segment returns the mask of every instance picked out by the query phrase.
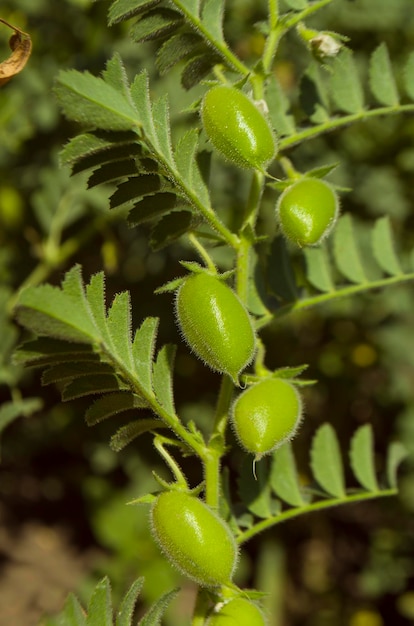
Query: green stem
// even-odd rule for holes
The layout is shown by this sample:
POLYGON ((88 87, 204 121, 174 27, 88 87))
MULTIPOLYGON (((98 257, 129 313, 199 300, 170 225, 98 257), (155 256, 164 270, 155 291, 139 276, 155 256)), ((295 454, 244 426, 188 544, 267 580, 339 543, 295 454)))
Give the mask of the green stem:
POLYGON ((217 272, 215 265, 207 251, 194 234, 195 233, 189 233, 188 238, 191 244, 196 250, 203 261, 209 270, 214 273, 218 273, 217 272))
MULTIPOLYGON (((216 49, 219 54, 227 63, 230 67, 245 76, 250 74, 251 70, 241 62, 239 58, 230 50, 224 40, 215 36, 209 31, 198 17, 188 10, 186 3, 179 0, 172 0, 174 4, 185 17, 187 22, 191 24, 196 31, 201 35, 208 44, 210 48, 216 49)), ((217 21, 219 18, 217 15, 217 21)))
POLYGON ((234 387, 233 381, 227 374, 222 377, 220 392, 216 408, 215 419, 213 430, 213 436, 218 435, 224 438, 227 424, 228 414, 233 395, 234 387))
POLYGON ((277 321, 286 316, 320 304, 353 295, 357 293, 376 289, 380 289, 388 286, 395 285, 414 280, 414 272, 407 274, 394 276, 366 283, 362 283, 357 285, 351 285, 335 291, 321 294, 293 302, 282 307, 275 312, 264 316, 256 321, 255 327, 258 330, 264 327, 273 321, 277 321))
POLYGON ((303 130, 281 140, 279 144, 280 151, 284 151, 305 141, 330 131, 359 121, 363 121, 372 117, 396 114, 407 112, 414 112, 414 104, 380 107, 370 110, 366 110, 352 114, 343 116, 303 130))
POLYGON ((253 244, 254 231, 261 200, 265 177, 263 172, 255 171, 252 179, 249 196, 243 221, 237 253, 236 268, 236 290, 239 297, 244 304, 247 304, 250 272, 250 250, 253 244))
POLYGON ((205 501, 213 508, 218 508, 221 485, 220 475, 221 459, 224 452, 225 437, 225 433, 228 421, 229 411, 233 395, 234 385, 232 379, 227 375, 223 375, 218 399, 216 408, 215 419, 209 443, 208 453, 204 459, 205 491, 205 501))
POLYGON ((192 619, 191 626, 204 626, 206 619, 207 612, 210 604, 208 596, 205 590, 199 588, 197 596, 195 607, 192 619))
POLYGON ((282 513, 263 520, 259 522, 247 530, 239 534, 236 539, 240 546, 258 534, 278 524, 303 514, 326 509, 343 504, 355 503, 385 496, 394 496, 398 493, 398 489, 388 489, 382 491, 368 492, 360 493, 348 496, 345 498, 334 498, 316 502, 307 506, 290 509, 282 513))

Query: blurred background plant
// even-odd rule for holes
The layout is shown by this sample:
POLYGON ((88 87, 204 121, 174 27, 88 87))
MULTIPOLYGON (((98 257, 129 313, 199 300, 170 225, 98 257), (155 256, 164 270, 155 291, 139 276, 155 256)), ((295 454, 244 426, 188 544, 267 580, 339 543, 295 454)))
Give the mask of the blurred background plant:
MULTIPOLYGON (((153 297, 153 289, 180 274, 178 260, 194 254, 183 243, 155 253, 148 246, 146 229, 129 230, 121 210, 108 212, 109 189, 86 190, 85 179, 59 167, 58 152, 76 130, 61 116, 52 92, 57 70, 74 68, 98 74, 114 51, 119 51, 131 76, 144 66, 150 70, 153 91, 170 93, 173 119, 185 126, 187 117, 178 114, 196 99, 198 91, 181 89, 175 69, 160 78, 155 68, 153 44, 135 45, 127 36, 128 26, 106 27, 107 2, 2 0, 1 17, 27 31, 33 39, 33 54, 25 70, 1 89, 0 96, 0 389, 1 462, 0 467, 0 550, 5 554, 0 576, 0 623, 28 626, 39 621, 50 626, 68 590, 76 588, 84 598, 102 574, 108 574, 117 598, 139 574, 146 577, 142 601, 149 603, 180 582, 179 576, 166 564, 147 534, 146 512, 124 503, 156 487, 151 468, 164 473, 147 439, 117 454, 107 448, 109 430, 105 423, 88 431, 81 400, 63 406, 54 387, 41 388, 38 375, 15 367, 9 358, 21 335, 9 316, 20 287, 46 280, 57 283, 72 264, 80 261, 86 274, 106 270, 108 297, 124 288, 131 291, 137 325, 145 315, 161 315, 160 341, 178 342, 169 297, 153 297), (38 567, 47 551, 51 559, 48 574, 38 567), (62 558, 73 575, 61 580, 62 558), (19 606, 13 605, 13 588, 18 590, 19 606), (39 586, 27 586, 27 576, 39 586)), ((376 626, 413 624, 414 617, 414 472, 409 459, 401 477, 401 497, 340 508, 292 521, 266 533, 250 544, 239 571, 240 583, 257 586, 269 594, 266 601, 273 616, 272 626, 323 626, 327 625, 376 626)), ((374 424, 378 469, 382 470, 387 442, 399 437, 414 455, 414 294, 410 284, 341 301, 297 316, 289 328, 276 324, 265 330, 269 368, 310 362, 309 378, 318 378, 319 384, 306 390, 306 418, 295 448, 306 472, 310 438, 320 423, 332 421, 346 451, 352 431, 366 422, 374 424)), ((414 248, 414 119, 406 115, 369 121, 309 142, 295 150, 295 166, 304 170, 329 162, 342 162, 331 180, 352 191, 343 195, 343 205, 368 231, 371 219, 389 214, 401 251, 409 259, 414 248)), ((308 22, 313 27, 347 35, 362 76, 366 76, 369 54, 384 40, 397 69, 414 48, 414 12, 411 0, 337 0, 308 22)), ((210 417, 217 378, 180 347, 176 366, 176 397, 183 413, 198 411, 200 425, 210 417)), ((260 55, 264 39, 251 25, 265 18, 267 3, 229 0, 225 24, 226 36, 241 57, 250 61, 260 55)), ((284 41, 276 72, 288 97, 295 100, 308 77, 301 74, 308 51, 294 33, 284 41)), ((216 173, 219 204, 231 212, 244 188, 238 173, 223 165, 216 173)), ((186 593, 173 602, 166 616, 166 626, 185 626, 194 590, 185 582, 186 593)), ((0 30, 0 58, 8 56, 8 32, 0 30)))

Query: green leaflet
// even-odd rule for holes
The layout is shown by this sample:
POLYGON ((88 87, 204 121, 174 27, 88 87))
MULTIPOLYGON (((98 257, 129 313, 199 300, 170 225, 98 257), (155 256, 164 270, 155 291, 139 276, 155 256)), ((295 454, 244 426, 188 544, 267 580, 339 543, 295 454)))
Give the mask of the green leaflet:
POLYGON ((127 388, 115 374, 90 374, 71 380, 64 386, 61 393, 63 401, 69 401, 94 394, 105 394, 109 392, 115 392, 119 390, 126 390, 127 388))
POLYGON ((132 176, 137 174, 137 164, 134 159, 130 158, 128 154, 128 157, 120 160, 100 165, 94 170, 88 180, 88 188, 92 188, 98 185, 109 183, 114 181, 132 176))
POLYGON ((111 590, 109 580, 106 576, 95 587, 88 605, 87 614, 85 625, 88 626, 113 626, 112 613, 112 607, 111 590))
POLYGON ((207 0, 203 5, 201 17, 201 21, 216 42, 224 43, 223 29, 222 25, 224 12, 224 0, 207 0))
POLYGON ((293 135, 295 131, 295 122, 293 116, 288 114, 290 107, 290 101, 284 93, 274 75, 272 75, 269 80, 267 86, 266 97, 269 109, 269 118, 273 127, 279 135, 284 135, 286 136, 293 135))
POLYGON ((364 111, 364 97, 360 81, 352 54, 348 49, 344 48, 334 60, 331 81, 332 96, 337 107, 341 110, 347 113, 358 113, 364 111))
POLYGON ((155 143, 156 139, 155 140, 156 135, 152 115, 151 103, 149 95, 149 81, 147 72, 144 70, 135 76, 130 89, 133 101, 136 108, 146 137, 148 137, 151 142, 155 143))
POLYGON ((370 425, 366 425, 359 428, 355 433, 351 441, 350 456, 351 467, 355 476, 360 484, 369 491, 379 491, 378 483, 376 478, 374 456, 372 430, 370 425))
POLYGON ((337 498, 345 498, 345 490, 342 460, 338 440, 334 430, 330 424, 327 423, 320 427, 313 439, 311 451, 311 466, 314 477, 322 488, 329 494, 337 498))
POLYGON ((404 84, 407 94, 411 100, 414 100, 414 52, 411 52, 404 68, 404 84))
POLYGON ((153 431, 159 428, 166 428, 165 424, 161 421, 156 419, 145 419, 139 418, 118 429, 116 433, 111 437, 110 444, 110 448, 116 452, 120 451, 139 436, 147 432, 153 431))
POLYGON ((122 182, 118 185, 116 191, 110 196, 110 208, 116 208, 158 191, 161 186, 161 178, 156 174, 151 173, 146 175, 133 176, 122 182))
POLYGON ((387 479, 389 484, 391 488, 397 489, 397 472, 399 467, 401 463, 408 455, 408 451, 402 443, 398 442, 391 442, 388 452, 387 461, 387 479))
POLYGON ((159 321, 158 318, 146 318, 139 329, 137 330, 134 338, 132 347, 134 362, 135 372, 142 386, 147 392, 152 394, 152 360, 155 348, 155 343, 159 321))
POLYGON ((85 364, 85 361, 75 362, 77 361, 55 364, 43 372, 41 380, 43 385, 55 384, 61 382, 69 382, 76 378, 85 376, 111 374, 113 370, 109 364, 97 361, 85 364))
POLYGON ((106 576, 94 587, 87 611, 85 612, 78 600, 73 594, 69 594, 62 611, 58 617, 58 626, 114 626, 132 626, 132 621, 137 599, 142 588, 144 579, 141 577, 134 581, 122 600, 114 623, 112 612, 112 604, 110 583, 106 576))
POLYGON ((333 235, 333 252, 336 264, 341 274, 350 281, 356 283, 366 283, 368 280, 363 266, 354 232, 352 221, 349 214, 344 214, 336 225, 333 235))
POLYGON ((304 255, 306 260, 307 272, 307 277, 311 284, 319 290, 323 292, 331 292, 335 290, 335 287, 332 276, 332 264, 326 244, 323 244, 319 247, 310 247, 304 249, 304 255))
POLYGON ((176 349, 176 346, 172 345, 166 345, 161 348, 153 365, 153 385, 155 395, 159 403, 170 415, 174 415, 175 411, 173 393, 173 389, 172 374, 176 349))
POLYGON ((136 409, 147 408, 148 404, 144 399, 127 391, 121 391, 113 393, 109 393, 95 401, 88 409, 85 416, 85 420, 90 427, 114 415, 118 415, 119 413, 136 409))
POLYGON ((75 70, 66 70, 59 73, 55 90, 58 99, 65 115, 69 118, 89 127, 115 131, 135 129, 139 126, 139 120, 136 111, 128 98, 121 92, 101 78, 94 76, 88 72, 79 72, 75 70))
POLYGON ((175 31, 182 24, 182 16, 177 12, 167 8, 157 7, 149 11, 139 18, 130 31, 131 37, 138 43, 164 38, 175 31))
POLYGON ((201 175, 197 160, 198 141, 199 133, 198 129, 190 129, 180 137, 174 152, 177 170, 187 185, 189 189, 193 190, 196 195, 206 207, 210 207, 209 191, 201 175))
POLYGON ((178 592, 178 589, 174 589, 160 597, 152 606, 143 618, 139 621, 138 626, 159 626, 165 611, 172 600, 174 599, 178 592))
POLYGON ((272 488, 275 494, 291 506, 296 507, 304 506, 305 502, 301 492, 297 470, 291 444, 288 442, 275 451, 273 455, 273 460, 270 479, 272 488))
POLYGON ((201 39, 197 34, 183 32, 185 33, 179 33, 166 40, 159 49, 157 53, 156 65, 161 75, 163 75, 169 71, 177 63, 190 56, 195 52, 199 52, 204 47, 201 39))
POLYGON ((387 48, 385 43, 381 43, 372 54, 370 59, 369 78, 371 91, 379 103, 390 106, 398 106, 399 102, 399 97, 396 84, 393 73, 387 48))
POLYGON ((131 345, 131 311, 130 294, 127 292, 123 292, 116 295, 112 304, 108 311, 107 318, 107 325, 112 347, 115 355, 120 362, 132 373, 134 368, 131 345))
POLYGON ((393 243, 389 217, 385 216, 376 221, 372 231, 372 243, 374 256, 378 264, 385 273, 396 276, 403 274, 398 258, 395 252, 393 243))
POLYGON ((156 134, 156 146, 157 150, 171 169, 175 170, 174 156, 171 141, 170 127, 169 114, 168 95, 165 94, 153 102, 152 108, 153 118, 156 134))
POLYGON ((59 626, 86 626, 86 619, 85 614, 77 598, 73 594, 69 594, 64 606, 62 613, 59 617, 59 626))
POLYGON ((111 5, 108 12, 108 23, 110 26, 129 19, 146 11, 159 4, 160 0, 116 0, 111 5))
POLYGON ((132 626, 132 619, 135 608, 136 603, 140 593, 143 585, 144 580, 143 576, 134 581, 126 594, 123 599, 120 607, 116 617, 116 621, 115 626, 132 626))

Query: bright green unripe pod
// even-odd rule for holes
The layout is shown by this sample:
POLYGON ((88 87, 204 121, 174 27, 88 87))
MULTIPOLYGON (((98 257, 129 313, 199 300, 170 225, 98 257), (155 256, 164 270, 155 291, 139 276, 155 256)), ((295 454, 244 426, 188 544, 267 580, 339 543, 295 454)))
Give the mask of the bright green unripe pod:
POLYGON ((201 109, 201 117, 204 130, 214 146, 223 156, 236 165, 245 168, 263 169, 274 157, 276 153, 276 145, 275 138, 268 122, 264 116, 251 100, 242 92, 234 87, 219 85, 210 89, 203 98, 201 109))
POLYGON ((159 544, 162 550, 171 563, 187 576, 203 586, 211 587, 229 584, 231 580, 236 564, 238 555, 235 540, 229 528, 221 518, 201 500, 184 492, 176 491, 168 491, 160 494, 153 505, 151 513, 151 526, 153 535, 159 544))
POLYGON ((291 383, 279 378, 270 378, 261 381, 249 387, 237 397, 233 405, 231 418, 235 433, 241 445, 258 459, 277 448, 293 436, 301 419, 302 409, 301 399, 296 389, 291 383))
POLYGON ((284 190, 277 203, 276 211, 282 231, 287 238, 302 247, 319 244, 331 231, 337 219, 339 210, 339 203, 337 195, 328 183, 316 178, 303 178, 284 190))
POLYGON ((179 325, 185 340, 196 355, 215 371, 227 373, 236 381, 239 373, 246 367, 253 357, 255 349, 255 335, 249 315, 245 308, 233 290, 217 278, 203 272, 189 276, 178 289, 176 299, 176 313, 179 325))
POLYGON ((239 597, 231 600, 227 603, 216 613, 211 616, 207 621, 206 626, 266 626, 267 622, 264 617, 263 614, 257 606, 245 598, 239 597))

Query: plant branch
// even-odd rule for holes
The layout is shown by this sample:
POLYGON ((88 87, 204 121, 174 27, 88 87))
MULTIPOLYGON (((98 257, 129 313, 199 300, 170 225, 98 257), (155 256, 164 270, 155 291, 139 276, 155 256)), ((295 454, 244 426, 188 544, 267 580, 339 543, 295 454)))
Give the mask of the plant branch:
POLYGON ((366 492, 349 495, 344 498, 335 498, 318 501, 306 506, 293 508, 279 514, 263 520, 259 522, 247 530, 238 535, 236 538, 237 543, 241 545, 265 530, 270 528, 285 521, 307 513, 320 510, 324 510, 332 507, 344 504, 356 503, 381 497, 395 496, 398 492, 395 488, 370 492, 366 492))
POLYGON ((359 121, 363 121, 372 117, 397 114, 407 112, 414 112, 414 104, 406 104, 404 105, 379 107, 371 110, 366 110, 353 114, 346 115, 312 127, 307 128, 291 136, 280 140, 279 145, 280 153, 299 144, 304 141, 359 121))
POLYGON ((382 288, 414 280, 414 272, 411 273, 398 275, 366 283, 348 286, 334 291, 313 296, 296 301, 283 306, 280 309, 257 320, 255 325, 256 329, 260 329, 272 322, 277 321, 283 317, 326 302, 332 301, 366 291, 382 288))

